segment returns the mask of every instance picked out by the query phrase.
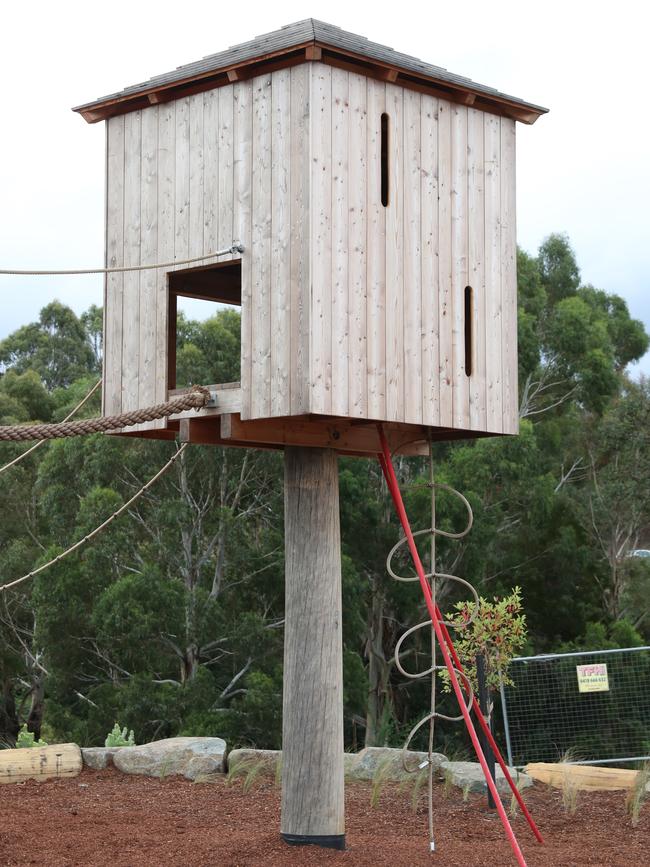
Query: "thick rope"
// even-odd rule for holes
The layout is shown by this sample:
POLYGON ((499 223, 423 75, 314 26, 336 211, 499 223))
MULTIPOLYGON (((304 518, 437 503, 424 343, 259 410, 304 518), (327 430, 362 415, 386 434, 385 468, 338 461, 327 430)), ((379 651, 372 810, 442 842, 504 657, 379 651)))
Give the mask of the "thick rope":
POLYGON ((65 558, 95 537, 105 529, 134 503, 170 468, 186 449, 188 443, 184 443, 161 469, 138 491, 125 503, 100 525, 91 532, 54 558, 23 576, 8 583, 0 586, 0 592, 4 592, 24 582, 65 558))
POLYGON ((56 276, 102 274, 120 273, 168 268, 180 265, 190 264, 229 254, 240 254, 244 252, 244 246, 239 242, 235 240, 230 247, 216 252, 190 258, 159 263, 140 265, 85 269, 45 270, 24 270, 0 269, 0 275, 25 276, 56 276))
POLYGON ((210 391, 202 386, 193 386, 191 390, 165 403, 112 416, 49 424, 0 426, 0 441, 20 442, 30 440, 47 440, 57 438, 75 436, 115 430, 144 422, 157 420, 185 410, 201 408, 210 400, 210 391))
MULTIPOLYGON (((17 457, 0 468, 0 474, 17 464, 44 444, 48 440, 40 440, 24 452, 17 456, 17 457)), ((65 422, 69 421, 85 404, 94 394, 101 384, 101 379, 100 378, 86 395, 63 420, 65 422)))

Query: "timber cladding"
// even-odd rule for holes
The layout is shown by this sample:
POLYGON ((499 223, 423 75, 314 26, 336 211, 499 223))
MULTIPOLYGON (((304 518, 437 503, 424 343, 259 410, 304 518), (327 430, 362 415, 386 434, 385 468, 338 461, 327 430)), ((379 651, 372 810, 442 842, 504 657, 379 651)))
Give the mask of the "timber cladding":
MULTIPOLYGON (((107 266, 145 264, 206 255, 241 240, 241 311, 242 329, 240 414, 242 420, 312 415, 393 422, 475 432, 514 433, 517 429, 515 177, 515 120, 312 60, 107 119, 107 266), (387 179, 388 203, 382 205, 382 171, 387 179)), ((104 413, 112 414, 166 400, 168 390, 170 299, 168 269, 107 275, 105 305, 104 413)))

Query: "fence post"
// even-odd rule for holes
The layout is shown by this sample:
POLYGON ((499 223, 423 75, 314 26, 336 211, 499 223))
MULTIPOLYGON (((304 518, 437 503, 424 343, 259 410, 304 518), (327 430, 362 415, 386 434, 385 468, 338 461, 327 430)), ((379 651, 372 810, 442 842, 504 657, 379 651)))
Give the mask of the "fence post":
MULTIPOLYGON (((486 662, 484 654, 481 653, 476 656, 476 665, 479 694, 479 702, 489 728, 492 730, 491 711, 487 681, 486 670, 486 662)), ((481 744, 486 760, 489 772, 493 780, 495 780, 495 758, 486 736, 481 729, 479 733, 481 744)), ((496 805, 491 793, 488 788, 488 807, 494 809, 496 805)))
POLYGON ((500 672, 499 678, 500 684, 500 692, 502 713, 508 760, 508 764, 510 767, 514 767, 509 724, 507 708, 504 685, 502 677, 500 672))

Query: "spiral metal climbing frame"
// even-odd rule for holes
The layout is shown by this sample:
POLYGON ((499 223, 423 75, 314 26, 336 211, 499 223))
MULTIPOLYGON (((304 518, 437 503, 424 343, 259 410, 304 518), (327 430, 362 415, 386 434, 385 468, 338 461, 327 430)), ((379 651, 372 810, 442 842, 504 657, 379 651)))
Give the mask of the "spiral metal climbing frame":
MULTIPOLYGON (((474 698, 469 680, 465 674, 462 666, 435 598, 436 579, 452 580, 466 586, 478 602, 476 591, 468 582, 455 576, 438 573, 435 568, 435 537, 463 538, 469 531, 472 524, 471 509, 468 502, 459 492, 442 485, 437 485, 430 479, 432 495, 432 527, 416 532, 412 531, 404 505, 386 436, 380 424, 379 431, 382 452, 377 456, 404 533, 404 538, 391 551, 388 558, 389 573, 397 580, 418 580, 426 603, 430 619, 414 626, 401 636, 395 654, 397 668, 407 677, 414 678, 430 674, 434 677, 437 670, 446 669, 461 712, 460 716, 451 718, 464 721, 508 840, 520 867, 526 867, 525 860, 488 767, 471 715, 472 710, 532 831, 539 842, 543 844, 543 839, 503 759, 479 705, 474 698), (432 666, 424 673, 411 673, 404 669, 399 658, 402 642, 419 629, 432 627, 432 666), (469 515, 466 527, 460 533, 450 533, 435 527, 435 487, 445 488, 463 501, 469 515), (404 544, 408 547, 416 572, 416 578, 400 576, 392 568, 392 558, 404 544), (425 571, 414 538, 425 534, 431 537, 432 551, 430 572, 425 571), (441 653, 444 665, 437 665, 435 655, 436 643, 441 653)), ((405 745, 405 750, 418 729, 430 722, 429 754, 432 750, 434 719, 444 717, 435 708, 435 692, 432 688, 431 710, 411 731, 405 745)), ((431 849, 434 850, 432 822, 430 810, 431 849)), ((431 792, 431 771, 429 786, 431 792)))

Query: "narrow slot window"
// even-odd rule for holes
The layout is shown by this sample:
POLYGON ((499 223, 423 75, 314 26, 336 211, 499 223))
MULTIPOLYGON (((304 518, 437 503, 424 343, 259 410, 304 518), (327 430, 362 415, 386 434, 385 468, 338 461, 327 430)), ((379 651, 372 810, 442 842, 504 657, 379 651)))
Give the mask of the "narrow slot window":
POLYGON ((473 319, 473 291, 470 286, 466 286, 464 292, 464 329, 465 351, 465 373, 469 378, 472 374, 473 346, 473 329, 472 325, 473 319))
POLYGON ((387 113, 382 113, 381 118, 381 202, 384 207, 388 207, 389 197, 389 169, 388 162, 389 140, 389 117, 387 113))

